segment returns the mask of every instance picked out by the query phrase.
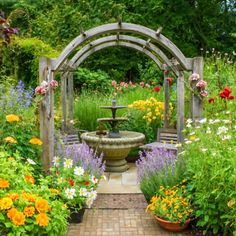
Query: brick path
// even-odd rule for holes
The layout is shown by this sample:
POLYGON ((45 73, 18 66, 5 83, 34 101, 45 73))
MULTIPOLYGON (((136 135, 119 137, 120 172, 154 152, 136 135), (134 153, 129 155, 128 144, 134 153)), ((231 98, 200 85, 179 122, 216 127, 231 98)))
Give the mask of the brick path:
POLYGON ((131 235, 136 236, 140 235, 149 236, 187 236, 187 233, 179 234, 181 233, 176 234, 168 232, 161 228, 159 226, 154 219, 150 215, 145 213, 146 202, 142 194, 99 194, 99 195, 92 209, 86 209, 82 223, 78 224, 70 224, 67 236, 127 236, 131 235))

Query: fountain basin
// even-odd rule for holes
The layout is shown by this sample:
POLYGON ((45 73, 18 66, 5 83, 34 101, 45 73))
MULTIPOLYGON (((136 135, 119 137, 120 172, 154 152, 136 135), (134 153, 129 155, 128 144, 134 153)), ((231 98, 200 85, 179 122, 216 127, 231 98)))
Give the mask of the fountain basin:
POLYGON ((82 141, 92 148, 97 150, 99 152, 103 152, 104 157, 103 155, 104 160, 106 160, 106 171, 111 172, 123 172, 127 170, 128 168, 127 162, 125 159, 128 155, 131 149, 140 146, 144 143, 145 137, 145 135, 141 133, 130 131, 121 131, 119 132, 121 136, 120 138, 109 138, 108 135, 96 135, 96 132, 87 132, 82 134, 81 137, 82 141))

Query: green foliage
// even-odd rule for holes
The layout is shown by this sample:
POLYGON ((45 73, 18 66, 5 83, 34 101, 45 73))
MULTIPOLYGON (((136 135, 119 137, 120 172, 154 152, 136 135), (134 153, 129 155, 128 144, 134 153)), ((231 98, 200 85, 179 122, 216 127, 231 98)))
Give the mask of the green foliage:
POLYGON ((96 72, 83 68, 79 68, 74 74, 74 84, 75 88, 82 90, 83 89, 96 92, 100 92, 104 93, 109 92, 111 83, 111 81, 108 75, 104 72, 100 70, 96 71, 96 72))
POLYGON ((48 45, 44 43, 40 40, 36 38, 20 39, 22 38, 14 38, 11 43, 6 49, 5 47, 3 51, 2 72, 4 69, 4 74, 1 75, 0 78, 2 81, 6 76, 15 75, 16 79, 20 79, 31 86, 36 87, 38 79, 39 58, 42 56, 51 57, 55 57, 59 54, 48 45))
POLYGON ((186 138, 183 152, 179 154, 186 163, 186 176, 189 180, 188 188, 191 192, 193 204, 195 207, 195 216, 198 220, 196 225, 202 227, 207 230, 212 230, 214 234, 219 233, 224 233, 224 235, 228 235, 234 231, 236 226, 235 204, 236 194, 235 187, 236 181, 235 142, 234 138, 236 134, 235 111, 236 105, 234 101, 225 100, 227 101, 218 101, 218 104, 213 105, 216 107, 221 107, 221 113, 212 112, 209 120, 205 119, 195 126, 192 126, 190 122, 187 122, 186 138), (226 109, 225 102, 228 104, 226 109))

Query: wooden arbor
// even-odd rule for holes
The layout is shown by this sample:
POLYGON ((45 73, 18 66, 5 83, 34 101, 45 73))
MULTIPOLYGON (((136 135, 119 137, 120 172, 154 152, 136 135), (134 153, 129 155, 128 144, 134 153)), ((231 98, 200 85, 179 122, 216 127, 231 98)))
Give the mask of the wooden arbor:
MULTIPOLYGON (((73 120, 73 78, 72 71, 78 67, 85 59, 94 53, 108 47, 119 46, 132 48, 143 53, 153 60, 163 72, 164 76, 165 102, 165 107, 164 126, 168 128, 169 122, 169 84, 165 79, 168 76, 167 71, 173 71, 177 77, 177 127, 178 141, 182 142, 183 138, 182 133, 184 126, 184 71, 188 71, 193 73, 197 73, 203 78, 203 57, 190 58, 186 58, 180 50, 169 39, 162 35, 160 29, 155 31, 143 26, 134 24, 118 22, 119 23, 107 24, 93 28, 85 32, 81 32, 79 36, 72 40, 62 52, 58 58, 51 59, 44 57, 40 59, 39 71, 40 83, 44 80, 48 82, 54 79, 55 72, 61 72, 62 105, 63 115, 62 125, 64 130, 67 128, 67 119, 73 120), (67 117, 67 107, 69 107, 69 117, 67 117), (86 41, 89 44, 85 45, 86 41), (66 102, 68 97, 68 102, 66 102)), ((54 116, 53 111, 54 107, 53 94, 53 90, 51 88, 45 95, 41 103, 40 112, 40 134, 44 144, 42 157, 45 170, 48 170, 54 154, 54 116)), ((191 95, 191 112, 193 120, 201 118, 201 99, 193 94, 191 95)))

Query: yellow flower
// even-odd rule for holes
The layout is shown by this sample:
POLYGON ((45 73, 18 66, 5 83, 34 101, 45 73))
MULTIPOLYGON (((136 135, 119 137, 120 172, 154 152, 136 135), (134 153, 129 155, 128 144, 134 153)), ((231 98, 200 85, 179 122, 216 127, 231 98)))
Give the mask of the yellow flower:
POLYGON ((21 212, 16 212, 16 214, 12 217, 12 221, 15 225, 20 226, 20 225, 24 225, 25 219, 25 215, 21 212))
POLYGON ((10 198, 14 201, 19 199, 19 194, 17 193, 11 193, 8 195, 9 197, 10 198))
POLYGON ((7 137, 3 140, 6 140, 4 141, 9 143, 16 144, 17 143, 16 139, 12 138, 14 137, 9 136, 7 137))
POLYGON ((37 145, 42 145, 43 143, 40 139, 33 137, 35 138, 31 138, 29 142, 30 144, 37 145))
POLYGON ((9 162, 10 161, 15 160, 15 158, 13 157, 8 157, 9 162))
POLYGON ((12 199, 8 197, 6 197, 1 199, 0 200, 0 209, 3 210, 10 209, 12 207, 13 203, 12 199))
POLYGON ((37 224, 42 227, 46 227, 48 225, 49 221, 49 220, 48 216, 44 213, 41 213, 37 215, 36 220, 37 224))
POLYGON ((6 121, 10 123, 14 122, 18 122, 20 120, 18 116, 13 114, 8 115, 6 117, 6 121))
POLYGON ((231 199, 233 200, 230 200, 227 204, 227 205, 230 209, 236 202, 235 199, 231 199))
POLYGON ((10 184, 8 183, 10 182, 4 179, 1 179, 0 177, 0 189, 8 188, 10 184))
POLYGON ((196 136, 190 136, 189 139, 190 141, 194 141, 196 138, 196 136))

